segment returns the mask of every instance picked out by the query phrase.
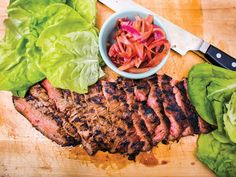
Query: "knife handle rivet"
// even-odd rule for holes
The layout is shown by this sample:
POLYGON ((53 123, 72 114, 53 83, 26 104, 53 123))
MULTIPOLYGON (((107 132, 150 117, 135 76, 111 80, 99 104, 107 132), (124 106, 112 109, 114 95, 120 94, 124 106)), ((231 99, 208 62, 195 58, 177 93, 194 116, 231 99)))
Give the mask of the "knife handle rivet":
POLYGON ((220 53, 217 53, 216 56, 219 60, 222 56, 220 53))
POLYGON ((236 65, 236 62, 232 62, 231 66, 232 64, 232 68, 233 66, 235 69, 236 65))

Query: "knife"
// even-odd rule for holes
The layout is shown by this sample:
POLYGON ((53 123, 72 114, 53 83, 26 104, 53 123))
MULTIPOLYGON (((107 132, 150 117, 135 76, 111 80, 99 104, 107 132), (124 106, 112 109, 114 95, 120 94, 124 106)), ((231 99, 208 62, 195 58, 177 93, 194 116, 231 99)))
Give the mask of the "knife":
POLYGON ((165 28, 166 28, 168 33, 170 37, 171 46, 172 50, 173 50, 181 55, 185 55, 188 51, 192 51, 197 54, 199 55, 211 63, 215 65, 223 67, 232 70, 236 71, 236 59, 232 57, 216 47, 212 45, 200 38, 188 32, 176 25, 162 17, 147 9, 138 4, 131 0, 99 0, 100 2, 115 11, 120 11, 124 10, 129 9, 141 10, 146 12, 157 17, 165 28))

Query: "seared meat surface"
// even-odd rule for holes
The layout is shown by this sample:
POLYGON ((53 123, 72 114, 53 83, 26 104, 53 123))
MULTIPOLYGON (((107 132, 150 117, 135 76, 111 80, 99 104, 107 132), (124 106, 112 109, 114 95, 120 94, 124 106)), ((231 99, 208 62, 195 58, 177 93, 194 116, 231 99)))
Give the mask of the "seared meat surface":
POLYGON ((80 136, 77 131, 77 130, 67 119, 66 115, 58 111, 49 98, 46 91, 38 84, 33 86, 26 97, 24 99, 22 98, 13 97, 14 103, 17 110, 24 115, 35 128, 50 139, 61 145, 65 146, 72 145, 74 146, 80 143, 80 136))
POLYGON ((188 96, 186 79, 179 82, 166 75, 154 75, 146 79, 140 80, 133 80, 121 78, 111 81, 100 81, 90 87, 88 94, 80 94, 61 89, 55 89, 47 79, 32 87, 24 98, 13 97, 14 103, 17 110, 28 119, 35 128, 50 139, 63 146, 74 146, 81 143, 83 147, 89 155, 94 155, 98 150, 107 151, 111 153, 119 153, 128 155, 128 159, 133 159, 142 151, 148 151, 160 142, 167 143, 172 140, 176 140, 184 136, 208 132, 212 129, 207 123, 200 118, 190 101, 188 96))

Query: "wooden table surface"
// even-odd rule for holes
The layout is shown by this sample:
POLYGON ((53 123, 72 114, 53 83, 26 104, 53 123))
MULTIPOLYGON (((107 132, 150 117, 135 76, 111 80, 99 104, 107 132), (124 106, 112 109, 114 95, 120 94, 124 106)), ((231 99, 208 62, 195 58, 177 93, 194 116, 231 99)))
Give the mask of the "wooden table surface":
MULTIPOLYGON (((0 92, 0 176, 8 177, 19 176, 59 176, 63 177, 82 176, 88 176, 99 177, 106 176, 113 177, 118 176, 120 177, 127 176, 131 177, 172 176, 200 177, 211 176, 215 175, 195 157, 196 144, 197 136, 183 138, 177 143, 172 143, 168 145, 159 145, 150 152, 140 154, 137 158, 136 162, 128 161, 127 158, 117 154, 111 154, 100 152, 92 157, 88 156, 81 147, 61 147, 46 138, 33 128, 29 122, 15 110, 9 92, 0 92)), ((162 0, 135 0, 140 4, 170 20, 189 31, 217 46, 236 58, 236 0, 168 0, 170 1, 162 0)), ((192 53, 188 53, 186 56, 182 57, 171 51, 171 55, 167 63, 160 72, 168 74, 177 79, 187 76, 188 72, 193 65, 202 61, 202 59, 192 53)), ((97 26, 101 27, 102 23, 114 12, 99 3, 97 5, 97 26)), ((3 19, 6 18, 6 9, 8 2, 7 0, 0 0, 0 37, 3 37, 4 32, 3 19)), ((107 73, 112 74, 107 68, 107 73)))

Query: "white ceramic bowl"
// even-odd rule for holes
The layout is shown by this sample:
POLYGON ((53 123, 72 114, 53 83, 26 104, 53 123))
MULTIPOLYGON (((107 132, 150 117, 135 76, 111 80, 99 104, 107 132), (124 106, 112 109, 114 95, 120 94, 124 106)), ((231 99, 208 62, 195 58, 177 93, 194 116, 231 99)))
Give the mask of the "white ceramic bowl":
MULTIPOLYGON (((135 20, 135 16, 139 16, 143 18, 146 18, 149 14, 143 11, 137 10, 127 10, 119 12, 118 12, 109 17, 103 25, 100 32, 99 37, 99 49, 102 57, 107 66, 109 67, 115 72, 124 77, 134 79, 138 79, 145 78, 152 75, 157 72, 163 67, 169 57, 170 49, 167 54, 158 65, 150 69, 149 71, 142 73, 134 74, 136 73, 131 73, 119 70, 115 64, 113 64, 113 63, 108 55, 107 43, 112 41, 112 37, 114 33, 116 30, 116 23, 118 19, 127 17, 132 20, 135 20)), ((170 42, 169 36, 168 35, 165 29, 158 19, 154 15, 154 24, 155 24, 162 28, 166 34, 166 39, 170 42)))

